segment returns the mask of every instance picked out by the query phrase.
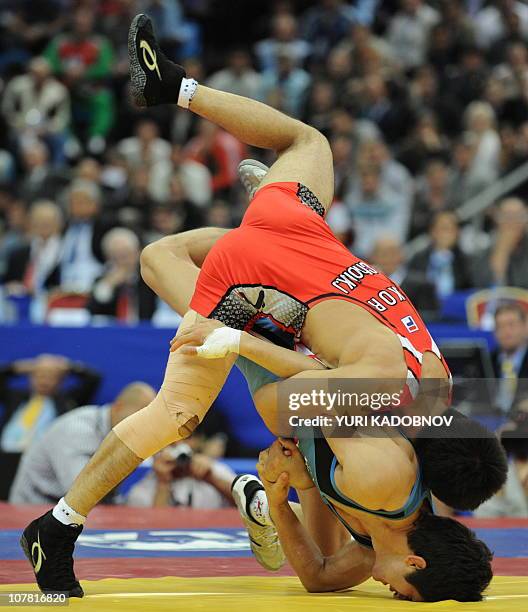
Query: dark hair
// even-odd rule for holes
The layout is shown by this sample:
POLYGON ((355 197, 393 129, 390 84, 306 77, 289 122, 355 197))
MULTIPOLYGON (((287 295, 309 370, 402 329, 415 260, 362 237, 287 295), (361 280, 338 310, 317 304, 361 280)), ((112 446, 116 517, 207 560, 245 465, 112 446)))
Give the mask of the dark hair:
POLYGON ((444 416, 454 416, 451 425, 445 428, 427 427, 421 430, 413 443, 421 468, 424 483, 436 497, 449 506, 459 510, 473 510, 499 490, 505 484, 508 468, 506 454, 495 434, 479 423, 452 409, 448 409, 444 416))
POLYGON ((526 309, 518 302, 512 300, 510 301, 505 301, 499 304, 495 311, 494 315, 495 321, 500 314, 507 312, 512 312, 518 314, 522 322, 526 321, 527 315, 526 309))
POLYGON ((404 577, 420 594, 426 602, 432 602, 451 599, 462 602, 482 600, 482 593, 487 587, 493 576, 491 564, 493 556, 486 544, 477 538, 472 531, 454 519, 423 513, 415 524, 408 536, 408 544, 414 554, 424 558, 427 564, 425 568, 412 571, 404 577))

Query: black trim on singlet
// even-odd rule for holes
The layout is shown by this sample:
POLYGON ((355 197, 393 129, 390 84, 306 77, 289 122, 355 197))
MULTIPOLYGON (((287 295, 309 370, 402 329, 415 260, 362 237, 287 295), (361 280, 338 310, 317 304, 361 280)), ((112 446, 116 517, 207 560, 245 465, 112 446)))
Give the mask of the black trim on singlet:
POLYGON ((304 302, 286 291, 275 286, 267 285, 263 285, 259 283, 255 283, 253 284, 249 283, 231 285, 225 292, 217 304, 207 316, 207 318, 210 318, 215 310, 228 298, 231 291, 238 288, 256 288, 269 289, 277 291, 291 298, 300 304, 308 308, 308 303, 304 302))
POLYGON ((310 208, 317 214, 323 218, 325 217, 326 210, 317 197, 310 189, 301 183, 297 183, 298 187, 296 194, 296 196, 302 204, 310 208))

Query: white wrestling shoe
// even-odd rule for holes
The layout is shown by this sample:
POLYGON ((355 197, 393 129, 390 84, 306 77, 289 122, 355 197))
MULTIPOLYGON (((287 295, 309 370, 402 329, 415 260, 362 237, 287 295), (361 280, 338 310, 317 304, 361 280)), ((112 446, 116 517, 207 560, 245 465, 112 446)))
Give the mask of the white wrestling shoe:
POLYGON ((269 170, 269 167, 259 161, 251 159, 244 159, 238 166, 238 174, 241 181, 251 200, 254 196, 262 180, 269 170))
POLYGON ((285 556, 281 545, 279 541, 277 532, 274 526, 263 526, 256 522, 248 513, 248 506, 255 492, 264 489, 262 483, 257 477, 248 474, 239 476, 233 481, 232 488, 232 494, 238 509, 241 515, 249 536, 251 549, 259 564, 266 569, 272 571, 276 571, 282 567, 285 562, 285 556))

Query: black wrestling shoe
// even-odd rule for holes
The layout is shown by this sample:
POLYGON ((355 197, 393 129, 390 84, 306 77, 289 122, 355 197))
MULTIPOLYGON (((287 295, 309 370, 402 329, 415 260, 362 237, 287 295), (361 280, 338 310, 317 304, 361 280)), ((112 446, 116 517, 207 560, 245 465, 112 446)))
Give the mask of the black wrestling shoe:
POLYGON ((84 592, 73 571, 73 554, 75 542, 82 531, 84 526, 70 525, 65 525, 56 519, 50 511, 30 523, 24 531, 20 540, 20 544, 34 571, 38 585, 42 592, 64 592, 70 597, 84 597, 84 592))
POLYGON ((129 54, 132 97, 137 105, 141 107, 158 105, 165 103, 177 103, 182 80, 186 75, 184 68, 168 60, 162 51, 154 34, 151 20, 146 14, 139 14, 133 19, 128 36, 128 50, 129 54))

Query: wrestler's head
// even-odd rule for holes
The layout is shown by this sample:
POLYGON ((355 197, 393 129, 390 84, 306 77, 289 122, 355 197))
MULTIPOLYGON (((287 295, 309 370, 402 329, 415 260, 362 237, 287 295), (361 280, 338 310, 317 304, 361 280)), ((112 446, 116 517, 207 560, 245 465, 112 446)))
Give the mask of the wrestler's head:
POLYGON ((433 427, 422 430, 413 443, 421 467, 424 483, 438 499, 453 508, 460 510, 473 510, 501 489, 506 480, 508 468, 506 455, 496 435, 478 422, 468 418, 451 408, 445 415, 454 416, 451 425, 445 428, 433 427))
POLYGON ((480 601, 492 577, 492 570, 491 566, 492 554, 484 542, 478 540, 473 532, 454 519, 423 513, 407 536, 408 554, 376 552, 376 560, 372 573, 374 579, 388 585, 396 598, 417 601, 433 602, 452 599, 458 601, 480 601))

